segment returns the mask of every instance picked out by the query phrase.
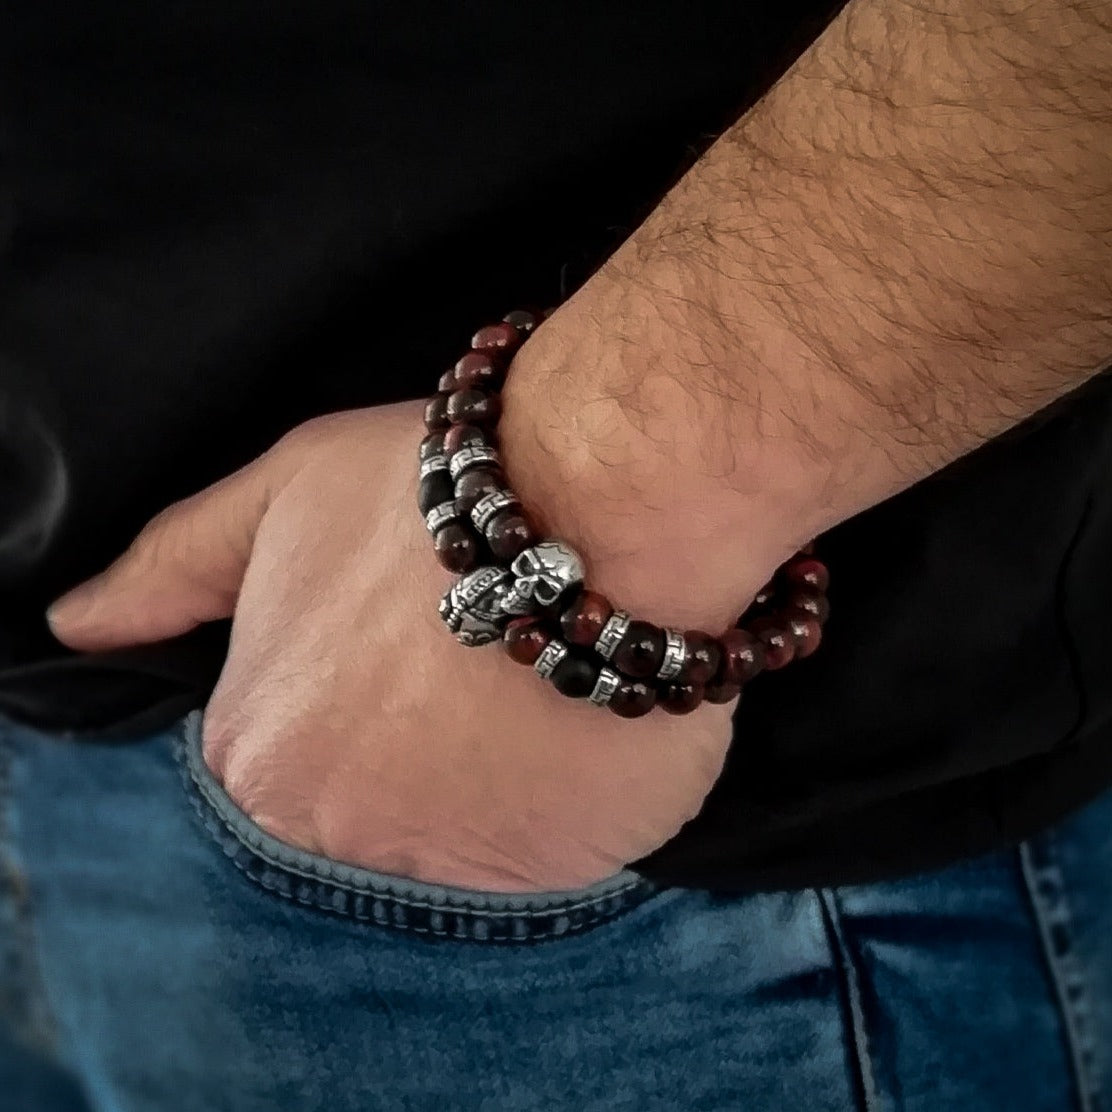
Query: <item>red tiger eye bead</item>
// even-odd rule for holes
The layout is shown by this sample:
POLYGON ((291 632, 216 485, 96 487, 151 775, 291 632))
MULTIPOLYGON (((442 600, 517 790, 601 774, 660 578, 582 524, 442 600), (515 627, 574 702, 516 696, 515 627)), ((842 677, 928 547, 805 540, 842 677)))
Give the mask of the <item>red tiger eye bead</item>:
POLYGON ((742 686, 735 683, 708 683, 704 689, 704 701, 715 704, 722 704, 730 702, 738 698, 742 692, 742 686))
POLYGON ((490 445, 490 435, 476 425, 460 424, 451 426, 443 435, 443 451, 450 456, 464 446, 490 445))
POLYGON ((719 638, 722 654, 721 664, 714 678, 716 684, 731 684, 744 685, 762 671, 766 665, 766 650, 764 644, 754 635, 747 630, 735 628, 727 631, 719 638))
POLYGON ((628 676, 636 678, 653 677, 660 668, 665 653, 666 637, 664 630, 648 622, 633 620, 629 624, 626 632, 617 645, 612 658, 613 666, 628 676))
POLYGON ((536 543, 538 539, 522 514, 513 507, 508 507, 495 515, 486 526, 485 533, 486 540, 493 555, 501 561, 512 561, 525 549, 536 543))
POLYGON ((656 691, 652 686, 639 680, 623 680, 611 696, 606 705, 614 713, 623 718, 636 718, 650 712, 656 702, 656 691))
POLYGON ((512 619, 507 625, 503 634, 503 644, 506 652, 513 660, 526 665, 533 665, 551 639, 551 634, 545 630, 537 617, 528 616, 512 619))
POLYGON ((582 590, 560 616, 559 620, 564 637, 570 643, 586 647, 594 646, 602 629, 613 613, 613 608, 607 599, 600 594, 589 590, 582 590))
POLYGON ((446 405, 446 414, 451 424, 465 424, 483 426, 496 424, 501 414, 501 400, 498 395, 476 389, 456 390, 449 396, 446 405))
POLYGON ((829 573, 826 565, 813 556, 797 556, 788 561, 782 568, 783 581, 795 587, 817 593, 825 592, 829 586, 829 573))
POLYGON ((702 630, 688 630, 683 633, 685 648, 685 657, 681 676, 692 683, 705 684, 713 679, 721 663, 722 651, 717 639, 702 630))
POLYGON ((427 403, 424 412, 424 421, 427 431, 431 432, 446 431, 452 424, 448 416, 447 405, 449 394, 441 392, 433 396, 427 403))
POLYGON ((830 605, 826 596, 821 594, 812 594, 801 591, 796 591, 788 596, 784 610, 785 618, 797 618, 801 620, 814 619, 821 625, 827 620, 830 610, 830 605))
POLYGON ((787 620, 777 616, 770 616, 756 619, 749 626, 749 631, 763 643, 765 650, 765 668, 770 671, 779 669, 788 664, 795 657, 795 644, 794 637, 785 627, 787 620))
POLYGON ((661 687, 657 695, 657 702, 666 712, 677 715, 689 713, 695 709, 704 699, 704 688, 702 684, 679 681, 672 681, 661 687))
POLYGON ((461 515, 469 515, 471 510, 484 495, 493 491, 506 489, 506 477, 500 469, 483 467, 473 467, 460 475, 455 484, 455 505, 457 513, 461 515))
POLYGON ((460 574, 468 572, 478 566, 479 546, 477 537, 459 522, 452 522, 440 528, 434 536, 434 550, 439 563, 448 570, 460 574))
POLYGON ((496 364, 491 355, 485 352, 472 351, 459 358, 454 367, 454 389, 467 389, 476 387, 488 390, 498 390, 503 379, 503 372, 496 364))
POLYGON ((505 353, 514 351, 520 344, 522 340, 521 332, 512 324, 504 321, 496 324, 485 326, 477 331, 471 339, 471 346, 474 351, 485 352, 505 353))
POLYGON ((794 645, 794 656, 801 659, 810 656, 817 648, 821 640, 822 632, 821 625, 814 619, 800 619, 790 618, 788 622, 788 631, 792 637, 794 645))

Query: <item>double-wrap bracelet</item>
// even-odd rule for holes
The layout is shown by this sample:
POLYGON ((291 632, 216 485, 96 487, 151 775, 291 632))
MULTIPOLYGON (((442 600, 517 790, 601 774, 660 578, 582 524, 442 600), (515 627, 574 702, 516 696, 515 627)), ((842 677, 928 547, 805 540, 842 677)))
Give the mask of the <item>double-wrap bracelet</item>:
POLYGON ((701 630, 677 631, 640 620, 585 586, 585 562, 565 540, 538 537, 501 467, 496 430, 501 413, 500 390, 514 354, 551 311, 517 310, 474 333, 469 350, 442 377, 424 412, 427 434, 421 442, 418 501, 441 565, 460 576, 439 602, 439 614, 462 645, 475 646, 500 641, 511 659, 530 666, 566 697, 584 698, 625 718, 639 717, 658 705, 672 714, 688 713, 703 702, 730 703, 760 671, 777 669, 816 651, 829 610, 829 574, 810 542, 780 566, 733 627, 716 637, 701 630))

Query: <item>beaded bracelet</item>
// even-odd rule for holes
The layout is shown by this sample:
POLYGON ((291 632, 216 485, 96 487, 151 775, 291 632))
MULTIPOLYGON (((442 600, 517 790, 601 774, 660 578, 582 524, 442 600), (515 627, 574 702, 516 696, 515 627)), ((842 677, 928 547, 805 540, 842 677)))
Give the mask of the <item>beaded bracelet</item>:
POLYGON ((475 646, 500 640, 511 659, 530 665, 567 697, 583 698, 626 718, 642 716, 657 705, 672 714, 689 713, 702 702, 727 703, 739 697, 744 686, 763 670, 775 670, 816 651, 829 613, 829 574, 810 543, 779 567, 734 626, 717 637, 703 631, 664 629, 636 618, 584 586, 585 570, 581 557, 564 540, 539 538, 501 469, 496 430, 501 411, 499 392, 513 356, 541 321, 554 311, 517 310, 474 333, 469 351, 444 373, 424 412, 426 436, 421 440, 418 502, 440 564, 461 576, 440 600, 439 614, 462 645, 475 646))

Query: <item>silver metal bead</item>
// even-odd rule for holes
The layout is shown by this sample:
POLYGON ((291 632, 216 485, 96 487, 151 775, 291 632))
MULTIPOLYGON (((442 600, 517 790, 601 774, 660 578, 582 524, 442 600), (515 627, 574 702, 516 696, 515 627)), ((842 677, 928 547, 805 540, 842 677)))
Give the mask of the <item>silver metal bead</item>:
POLYGON ((515 577, 512 587, 501 603, 508 613, 516 615, 529 615, 553 606, 568 589, 583 582, 585 571, 582 559, 568 543, 558 540, 548 540, 525 549, 513 561, 510 568, 515 577))
POLYGON ((454 500, 442 502, 430 509, 425 516, 426 526, 430 533, 434 534, 446 524, 457 519, 461 515, 457 513, 454 500))
POLYGON ((463 471, 473 466, 487 466, 500 467, 501 463, 498 453, 494 448, 488 445, 477 445, 462 447, 450 456, 448 463, 449 471, 453 481, 457 480, 463 471))
POLYGON ((620 686, 621 678, 618 673, 604 666, 600 672, 597 682, 589 697, 589 701, 598 706, 606 706, 620 686))
POLYGON ((421 462, 419 470, 419 479, 423 479, 435 472, 449 469, 449 461, 447 456, 443 454, 438 454, 430 456, 421 462))
POLYGON ((569 647, 564 643, 556 639, 549 641, 534 663, 534 669, 544 679, 550 678, 557 665, 568 655, 569 647))
POLYGON ((438 610, 441 617, 460 643, 469 646, 482 645, 501 638, 508 620, 500 605, 500 600, 512 583, 512 577, 506 569, 494 566, 483 566, 463 575, 442 597, 438 610))
POLYGON ((665 629, 666 640, 664 656, 656 677, 661 680, 669 680, 678 676, 684 664, 686 653, 686 646, 682 633, 669 629, 665 629))
POLYGON ((614 612, 603 627, 595 644, 594 649, 605 659, 610 661, 619 643, 628 630, 631 619, 630 613, 620 609, 614 612))
POLYGON ((510 491, 501 489, 488 492, 477 501, 470 511, 470 517, 477 531, 483 533, 490 520, 500 511, 508 507, 520 505, 518 498, 510 491))

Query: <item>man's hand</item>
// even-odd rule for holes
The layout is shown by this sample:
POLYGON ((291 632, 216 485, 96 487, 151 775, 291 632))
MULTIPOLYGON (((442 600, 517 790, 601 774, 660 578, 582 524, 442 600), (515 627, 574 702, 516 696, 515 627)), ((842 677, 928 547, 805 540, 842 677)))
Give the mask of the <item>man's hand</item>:
MULTIPOLYGON (((437 614, 437 603, 454 578, 438 565, 415 501, 423 402, 333 414, 304 424, 248 467, 158 515, 111 568, 72 596, 52 621, 59 637, 74 648, 92 650, 165 638, 235 612, 229 656, 203 720, 204 758, 235 801, 264 828, 288 842, 343 861, 430 882, 504 891, 571 889, 598 881, 663 844, 698 811, 721 769, 729 745, 731 706, 706 705, 679 719, 660 711, 633 722, 562 695, 495 645, 465 649, 449 634, 437 614)), ((776 565, 747 569, 755 593, 776 565)))

